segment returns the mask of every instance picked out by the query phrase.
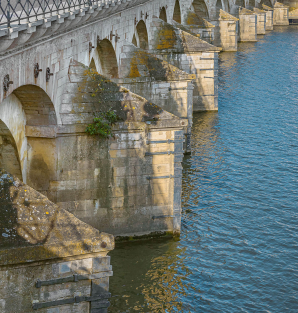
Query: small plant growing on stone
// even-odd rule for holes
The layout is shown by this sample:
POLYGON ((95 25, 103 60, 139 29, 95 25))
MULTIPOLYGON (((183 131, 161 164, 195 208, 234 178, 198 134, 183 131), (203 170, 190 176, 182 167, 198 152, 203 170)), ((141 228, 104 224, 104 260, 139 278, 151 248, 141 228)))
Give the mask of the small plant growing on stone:
POLYGON ((86 129, 86 132, 91 135, 98 135, 102 137, 107 138, 113 136, 111 126, 119 119, 116 113, 112 110, 108 110, 107 112, 100 112, 93 120, 94 124, 89 124, 86 129))
POLYGON ((104 77, 98 73, 94 69, 86 67, 84 74, 85 79, 79 88, 79 91, 84 90, 91 90, 90 95, 93 99, 92 101, 94 105, 94 114, 93 123, 88 125, 85 130, 87 134, 93 135, 97 135, 104 138, 108 138, 113 136, 112 129, 112 125, 120 119, 111 103, 115 103, 115 97, 116 99, 119 92, 119 87, 114 83, 108 79, 104 77))

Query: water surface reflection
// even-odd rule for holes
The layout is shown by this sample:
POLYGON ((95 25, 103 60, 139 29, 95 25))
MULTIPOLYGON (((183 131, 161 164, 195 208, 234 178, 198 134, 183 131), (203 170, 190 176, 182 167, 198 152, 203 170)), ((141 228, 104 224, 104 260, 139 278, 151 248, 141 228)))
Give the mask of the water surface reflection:
POLYGON ((180 241, 164 240, 119 244, 111 254, 114 271, 110 287, 112 295, 110 312, 236 312, 298 312, 298 231, 298 129, 297 125, 298 117, 298 27, 280 27, 254 43, 240 44, 238 53, 220 53, 219 88, 219 112, 194 115, 192 150, 192 155, 185 157, 183 164, 183 194, 182 231, 180 241))

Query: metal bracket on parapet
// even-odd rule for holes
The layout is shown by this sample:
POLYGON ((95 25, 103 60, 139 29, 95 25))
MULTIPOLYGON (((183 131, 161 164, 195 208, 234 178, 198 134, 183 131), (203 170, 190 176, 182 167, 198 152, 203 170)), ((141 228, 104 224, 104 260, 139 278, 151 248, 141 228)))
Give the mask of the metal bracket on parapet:
POLYGON ((95 46, 93 46, 92 42, 89 42, 89 53, 93 52, 92 51, 93 48, 94 50, 95 46))
POLYGON ((107 271, 109 272, 104 272, 88 275, 81 275, 75 274, 71 276, 63 277, 65 278, 60 278, 49 280, 42 281, 38 279, 35 284, 36 288, 40 288, 43 286, 48 286, 58 284, 66 283, 71 282, 75 282, 83 280, 90 280, 97 279, 109 276, 112 276, 113 272, 111 271, 107 271))
POLYGON ((47 67, 46 72, 46 82, 49 82, 50 80, 50 76, 53 76, 53 72, 52 74, 51 71, 49 67, 47 67))
MULTIPOLYGON (((105 300, 111 297, 111 293, 102 293, 102 294, 94 296, 78 296, 71 298, 69 298, 58 300, 47 302, 40 302, 42 303, 37 302, 33 303, 32 308, 33 306, 33 310, 36 310, 49 307, 61 305, 78 303, 83 302, 93 302, 103 300, 105 300)), ((102 307, 107 307, 111 304, 107 301, 101 301, 102 307)))
POLYGON ((13 84, 13 81, 10 81, 10 78, 8 74, 4 76, 3 83, 3 88, 4 92, 7 92, 9 89, 10 84, 13 84))
POLYGON ((39 63, 36 63, 34 66, 34 77, 37 78, 38 78, 39 74, 40 71, 41 73, 42 69, 39 68, 39 63))

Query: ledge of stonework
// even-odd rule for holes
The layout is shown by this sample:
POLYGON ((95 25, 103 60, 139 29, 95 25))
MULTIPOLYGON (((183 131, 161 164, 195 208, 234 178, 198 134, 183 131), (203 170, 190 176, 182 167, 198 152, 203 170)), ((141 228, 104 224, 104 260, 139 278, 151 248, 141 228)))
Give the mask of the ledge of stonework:
POLYGON ((267 11, 273 11, 273 8, 268 6, 264 4, 262 4, 263 9, 267 11))
POLYGON ((118 84, 124 83, 128 83, 132 81, 132 78, 136 82, 146 82, 148 79, 156 81, 165 81, 190 80, 195 79, 195 74, 189 74, 169 63, 131 44, 129 43, 124 45, 126 52, 121 54, 121 65, 120 70, 121 74, 121 78, 112 80, 118 84))
POLYGON ((61 258, 86 255, 95 253, 99 255, 105 256, 110 250, 114 249, 114 238, 112 235, 100 232, 89 225, 81 221, 72 214, 51 202, 48 198, 22 182, 2 169, 0 171, 0 266, 6 265, 17 264, 61 258))
POLYGON ((282 3, 278 2, 277 1, 274 5, 274 8, 288 8, 290 7, 282 3))
POLYGON ((238 21, 239 19, 232 15, 221 9, 220 10, 219 19, 222 20, 229 20, 238 21))
POLYGON ((250 10, 245 8, 241 8, 240 10, 239 8, 239 14, 244 15, 253 15, 256 13, 250 10))
POLYGON ((185 21, 184 25, 191 25, 196 26, 200 28, 214 28, 215 26, 213 24, 209 22, 205 19, 199 16, 194 12, 190 10, 188 10, 185 21))
POLYGON ((105 104, 109 109, 114 110, 120 119, 121 120, 116 122, 113 128, 121 125, 129 129, 130 126, 137 127, 137 123, 143 123, 143 127, 147 125, 159 125, 162 127, 168 127, 164 125, 171 125, 176 124, 179 128, 181 123, 186 123, 184 120, 180 122, 180 118, 171 113, 168 112, 155 104, 119 85, 107 78, 96 72, 91 70, 91 75, 87 73, 90 71, 81 63, 74 60, 70 62, 69 73, 70 83, 74 83, 76 90, 73 91, 73 96, 71 100, 72 105, 76 104, 77 108, 82 102, 85 104, 87 103, 94 104, 94 108, 92 111, 84 113, 84 117, 82 117, 81 111, 76 112, 74 107, 73 112, 73 119, 70 124, 75 123, 77 118, 82 123, 87 123, 92 122, 95 114, 101 110, 101 106, 98 106, 98 101, 105 104), (98 86, 98 81, 104 82, 105 89, 93 96, 93 92, 98 86))
POLYGON ((254 8, 254 12, 259 13, 266 13, 266 11, 265 10, 257 9, 259 8, 254 8))
POLYGON ((209 51, 218 52, 222 50, 222 49, 211 44, 188 32, 182 30, 155 17, 152 21, 152 27, 155 28, 154 38, 152 41, 152 53, 164 53, 169 54, 170 52, 177 53, 189 53, 204 52, 209 51))

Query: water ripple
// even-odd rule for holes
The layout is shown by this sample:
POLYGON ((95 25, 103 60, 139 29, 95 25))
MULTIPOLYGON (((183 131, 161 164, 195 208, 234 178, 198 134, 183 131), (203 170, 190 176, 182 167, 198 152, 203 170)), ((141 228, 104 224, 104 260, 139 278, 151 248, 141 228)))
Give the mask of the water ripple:
POLYGON ((180 241, 162 241, 119 245, 111 254, 115 277, 111 278, 112 305, 109 312, 203 312, 209 313, 268 312, 273 313, 298 312, 298 174, 298 26, 277 28, 257 42, 240 44, 238 53, 220 53, 219 88, 219 112, 194 115, 192 147, 192 156, 185 157, 183 167, 183 193, 182 232, 180 241))

